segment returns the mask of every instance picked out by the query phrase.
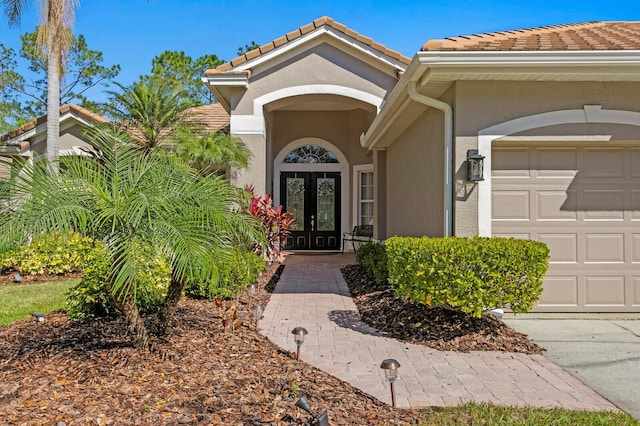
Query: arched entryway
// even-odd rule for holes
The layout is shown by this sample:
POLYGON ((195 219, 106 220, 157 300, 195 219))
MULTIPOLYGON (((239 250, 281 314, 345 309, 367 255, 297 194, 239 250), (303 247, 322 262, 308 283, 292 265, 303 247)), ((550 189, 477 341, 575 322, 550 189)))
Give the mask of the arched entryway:
POLYGON ((348 223, 349 193, 348 189, 349 177, 349 165, 347 159, 339 149, 329 142, 318 138, 303 138, 287 144, 274 159, 274 203, 282 205, 284 210, 293 214, 295 219, 291 234, 286 240, 284 248, 290 250, 340 250, 343 225, 348 223))

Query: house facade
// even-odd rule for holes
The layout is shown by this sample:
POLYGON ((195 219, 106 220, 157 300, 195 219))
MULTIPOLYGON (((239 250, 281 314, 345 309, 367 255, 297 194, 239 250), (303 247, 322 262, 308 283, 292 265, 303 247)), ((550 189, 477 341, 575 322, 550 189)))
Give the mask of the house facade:
POLYGON ((272 193, 276 202, 299 218, 286 248, 301 250, 339 250, 342 234, 356 225, 373 224, 376 238, 384 239, 393 235, 424 236, 507 236, 545 241, 550 248, 552 258, 537 311, 568 312, 640 312, 640 64, 640 23, 620 22, 564 25, 428 41, 411 60, 326 17, 207 72, 203 79, 230 115, 230 132, 242 138, 254 153, 250 171, 232 173, 233 184, 253 183, 258 191, 272 193), (468 180, 468 156, 475 152, 484 158, 483 181, 468 180))

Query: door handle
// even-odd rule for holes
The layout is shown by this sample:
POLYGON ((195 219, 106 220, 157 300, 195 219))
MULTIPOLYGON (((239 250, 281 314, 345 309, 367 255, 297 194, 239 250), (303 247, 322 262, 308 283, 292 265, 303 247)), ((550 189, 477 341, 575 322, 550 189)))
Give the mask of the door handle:
POLYGON ((311 231, 315 231, 315 215, 311 215, 311 231))

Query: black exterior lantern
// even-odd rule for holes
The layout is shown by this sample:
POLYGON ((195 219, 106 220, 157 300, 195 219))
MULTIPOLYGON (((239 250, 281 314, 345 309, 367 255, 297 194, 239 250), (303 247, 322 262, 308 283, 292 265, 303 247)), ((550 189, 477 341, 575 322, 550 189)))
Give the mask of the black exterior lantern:
POLYGON ((479 154, 477 149, 471 149, 467 151, 467 166, 468 164, 467 180, 472 182, 483 181, 483 173, 484 161, 485 157, 479 154))

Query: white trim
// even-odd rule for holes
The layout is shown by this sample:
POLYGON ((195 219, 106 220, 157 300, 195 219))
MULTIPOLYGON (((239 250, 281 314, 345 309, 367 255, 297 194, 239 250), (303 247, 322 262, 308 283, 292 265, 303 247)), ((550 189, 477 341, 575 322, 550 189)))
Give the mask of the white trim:
MULTIPOLYGON (((356 165, 352 167, 353 172, 352 173, 353 178, 352 191, 352 225, 349 229, 358 224, 359 219, 360 189, 360 184, 359 179, 360 173, 365 172, 372 172, 373 174, 374 169, 373 164, 366 164, 362 165, 356 165)), ((374 190, 374 198, 375 196, 375 188, 374 190)), ((375 180, 374 183, 375 186, 375 180)))
MULTIPOLYGON (((19 134, 16 136, 4 142, 4 144, 10 145, 10 144, 27 140, 40 134, 46 133, 47 122, 45 120, 44 122, 31 129, 19 134)), ((71 119, 75 119, 78 122, 87 126, 91 126, 95 124, 95 122, 84 117, 83 116, 72 111, 67 112, 62 114, 59 119, 60 126, 60 130, 64 130, 74 125, 76 123, 64 123, 71 119)))
POLYGON ((280 174, 287 171, 298 172, 340 172, 341 176, 341 229, 339 233, 348 232, 349 210, 350 205, 349 200, 349 194, 350 170, 348 161, 346 157, 336 146, 325 140, 313 137, 309 137, 299 139, 289 143, 275 156, 273 167, 274 172, 273 181, 273 199, 276 206, 281 204, 280 195, 280 174), (332 152, 336 157, 339 163, 303 164, 297 164, 283 163, 284 158, 293 150, 304 145, 315 145, 332 152))
POLYGON ((231 115, 230 130, 232 134, 257 134, 266 135, 266 129, 264 115, 264 106, 270 103, 278 100, 296 96, 319 94, 323 94, 336 95, 358 100, 374 106, 377 108, 378 113, 384 100, 382 98, 360 90, 349 87, 329 84, 313 84, 288 87, 271 92, 254 99, 253 104, 253 115, 231 115))
POLYGON ((478 148, 479 154, 484 156, 484 181, 478 182, 478 232, 480 236, 488 237, 492 236, 492 211, 491 196, 492 184, 491 180, 492 160, 492 143, 496 140, 512 134, 537 128, 563 124, 577 124, 602 123, 640 126, 640 112, 619 110, 603 110, 600 105, 585 105, 583 109, 554 111, 517 118, 478 131, 478 148))
POLYGON ((502 67, 511 65, 518 66, 546 66, 563 67, 570 65, 640 65, 640 50, 577 50, 575 51, 499 51, 495 52, 481 51, 421 51, 416 54, 421 63, 431 66, 462 66, 466 67, 473 66, 485 66, 498 65, 502 67))
POLYGON ((239 87, 248 88, 248 84, 249 76, 243 73, 244 74, 220 74, 206 75, 201 77, 201 81, 206 84, 215 87, 220 86, 239 87))

